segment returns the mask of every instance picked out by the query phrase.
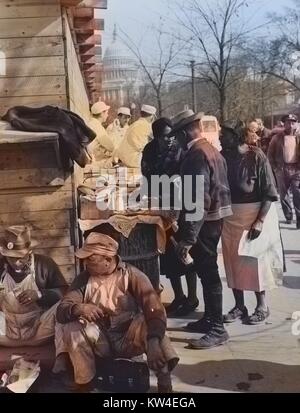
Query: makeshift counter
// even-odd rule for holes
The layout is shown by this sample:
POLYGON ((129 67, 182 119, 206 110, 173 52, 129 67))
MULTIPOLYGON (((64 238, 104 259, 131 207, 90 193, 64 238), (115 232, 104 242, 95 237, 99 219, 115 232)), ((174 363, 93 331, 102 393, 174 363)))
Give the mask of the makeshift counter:
MULTIPOLYGON (((165 252, 166 242, 166 231, 171 227, 174 220, 174 213, 166 211, 156 211, 143 209, 134 211, 129 209, 119 210, 108 209, 104 210, 99 209, 96 201, 102 191, 101 184, 99 189, 99 180, 107 181, 105 193, 109 193, 109 180, 114 175, 116 184, 112 191, 117 191, 120 186, 120 170, 114 169, 97 170, 98 172, 94 169, 93 174, 85 174, 85 187, 79 188, 80 195, 79 196, 79 226, 83 234, 94 229, 99 231, 99 226, 106 224, 110 224, 120 235, 120 245, 119 254, 123 260, 135 266, 142 271, 148 276, 156 290, 159 291, 160 285, 160 271, 159 258, 161 254, 165 252)), ((140 176, 134 174, 134 170, 127 169, 127 177, 128 191, 130 193, 137 188, 140 176)))

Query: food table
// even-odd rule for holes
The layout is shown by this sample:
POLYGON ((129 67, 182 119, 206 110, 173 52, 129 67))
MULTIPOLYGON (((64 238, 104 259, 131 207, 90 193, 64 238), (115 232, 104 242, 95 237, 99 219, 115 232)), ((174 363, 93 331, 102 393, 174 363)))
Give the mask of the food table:
MULTIPOLYGON (((114 185, 108 182, 112 176, 118 175, 115 181, 113 191, 116 192, 123 186, 120 183, 120 174, 124 178, 124 168, 119 168, 123 171, 116 169, 94 170, 92 174, 85 173, 85 188, 79 188, 79 226, 83 234, 95 230, 100 230, 101 225, 108 224, 112 226, 120 235, 120 245, 119 254, 124 261, 134 265, 142 271, 148 276, 156 290, 159 291, 160 283, 160 272, 159 257, 165 251, 166 243, 166 232, 171 226, 176 219, 174 211, 148 210, 147 208, 133 210, 129 208, 119 208, 118 210, 99 208, 99 200, 103 203, 103 191, 109 197, 109 187, 114 185), (102 185, 106 179, 106 185, 102 185)), ((127 170, 128 174, 125 179, 125 185, 128 190, 129 194, 139 187, 140 175, 134 174, 132 170, 127 170)))

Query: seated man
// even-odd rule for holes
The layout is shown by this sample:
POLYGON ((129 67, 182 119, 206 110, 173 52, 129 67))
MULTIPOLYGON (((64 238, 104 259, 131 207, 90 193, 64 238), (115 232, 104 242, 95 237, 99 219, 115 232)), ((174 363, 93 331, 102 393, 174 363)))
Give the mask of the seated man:
POLYGON ((169 340, 166 336, 166 317, 164 308, 161 303, 148 278, 133 266, 123 263, 117 255, 118 247, 118 242, 108 235, 97 233, 91 233, 87 238, 83 248, 76 253, 77 257, 85 260, 86 270, 74 282, 71 288, 58 307, 57 312, 57 321, 62 324, 63 338, 66 354, 60 354, 56 364, 55 373, 59 372, 57 365, 60 363, 62 373, 63 360, 67 364, 69 357, 73 366, 75 382, 81 390, 84 388, 88 389, 96 374, 96 364, 95 355, 99 358, 120 357, 129 359, 147 353, 149 367, 156 372, 158 379, 158 388, 160 392, 171 392, 171 384, 170 371, 175 367, 179 360, 169 340))
POLYGON ((5 230, 4 239, 0 240, 0 346, 10 347, 37 346, 45 343, 55 336, 55 317, 57 304, 63 296, 62 291, 66 289, 67 285, 57 265, 51 258, 33 253, 33 249, 37 243, 31 240, 30 231, 26 226, 12 226, 5 230))

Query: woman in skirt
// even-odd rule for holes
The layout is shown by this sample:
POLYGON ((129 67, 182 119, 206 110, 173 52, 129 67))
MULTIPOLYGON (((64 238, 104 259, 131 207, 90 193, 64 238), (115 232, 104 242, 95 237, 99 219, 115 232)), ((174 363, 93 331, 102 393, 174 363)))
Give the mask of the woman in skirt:
POLYGON ((228 168, 228 177, 231 190, 233 215, 225 219, 222 240, 224 263, 228 285, 233 291, 236 306, 224 317, 224 322, 231 323, 239 319, 247 319, 249 324, 256 325, 264 322, 271 315, 266 300, 266 291, 276 288, 283 275, 284 259, 277 212, 275 203, 278 199, 273 173, 268 160, 259 148, 245 144, 246 132, 243 124, 239 121, 227 122, 223 125, 221 135, 222 153, 226 160, 228 168), (244 291, 252 291, 256 294, 257 304, 253 315, 249 317, 244 300, 244 291))

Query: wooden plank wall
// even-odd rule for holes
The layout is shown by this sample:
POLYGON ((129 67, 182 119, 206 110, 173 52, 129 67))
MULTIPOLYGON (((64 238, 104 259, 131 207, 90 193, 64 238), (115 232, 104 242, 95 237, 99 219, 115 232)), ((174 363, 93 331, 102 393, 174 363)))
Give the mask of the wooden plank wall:
POLYGON ((74 210, 72 176, 61 170, 56 155, 55 147, 50 147, 54 143, 38 142, 14 144, 0 144, 0 238, 3 233, 5 227, 18 224, 26 224, 31 227, 32 235, 39 243, 36 252, 51 256, 59 266, 66 280, 70 283, 76 274, 74 251, 74 210))
POLYGON ((0 69, 0 115, 4 114, 10 107, 17 105, 40 106, 48 104, 67 107, 66 79, 64 59, 64 48, 60 0, 0 0, 0 69))

